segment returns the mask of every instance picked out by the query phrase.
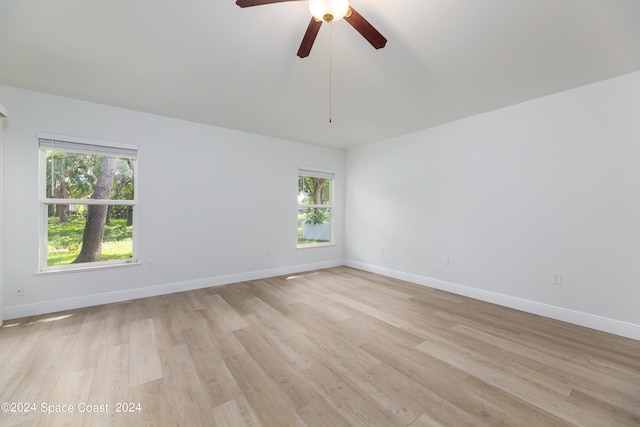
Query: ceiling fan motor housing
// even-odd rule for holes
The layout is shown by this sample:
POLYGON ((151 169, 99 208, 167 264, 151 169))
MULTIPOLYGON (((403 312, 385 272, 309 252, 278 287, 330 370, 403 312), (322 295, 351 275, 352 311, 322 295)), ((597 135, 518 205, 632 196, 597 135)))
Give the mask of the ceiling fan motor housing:
POLYGON ((339 20, 347 14, 349 9, 349 4, 348 0, 309 0, 309 9, 312 15, 317 19, 326 22, 330 22, 339 20))

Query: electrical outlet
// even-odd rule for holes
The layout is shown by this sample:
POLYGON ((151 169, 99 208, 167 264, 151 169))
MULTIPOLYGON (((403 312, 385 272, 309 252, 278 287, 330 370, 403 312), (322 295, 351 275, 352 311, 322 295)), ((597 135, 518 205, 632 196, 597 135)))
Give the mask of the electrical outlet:
POLYGON ((552 284, 558 286, 562 285, 562 274, 558 273, 552 273, 552 284))
POLYGON ((19 297, 24 296, 25 292, 24 287, 24 285, 19 285, 14 288, 14 295, 15 297, 19 297))
POLYGON ((146 265, 148 270, 149 269, 154 269, 154 264, 152 259, 148 259, 146 265))
POLYGON ((442 259, 442 265, 445 266, 449 266, 450 264, 450 257, 448 256, 443 256, 442 259))

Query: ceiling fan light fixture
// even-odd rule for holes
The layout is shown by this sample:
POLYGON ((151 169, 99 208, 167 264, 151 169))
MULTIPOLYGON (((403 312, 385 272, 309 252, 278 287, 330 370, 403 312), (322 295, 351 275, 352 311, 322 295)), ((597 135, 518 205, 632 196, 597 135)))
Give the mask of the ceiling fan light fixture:
POLYGON ((332 22, 343 18, 349 12, 349 5, 348 0, 309 0, 309 9, 311 13, 317 21, 332 22))

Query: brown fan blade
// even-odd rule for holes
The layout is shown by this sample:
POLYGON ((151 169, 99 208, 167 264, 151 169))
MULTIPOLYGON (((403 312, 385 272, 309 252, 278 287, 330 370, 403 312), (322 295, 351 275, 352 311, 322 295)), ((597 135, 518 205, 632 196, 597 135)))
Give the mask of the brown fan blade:
POLYGON ((282 2, 295 1, 305 1, 303 0, 237 0, 236 3, 239 7, 249 7, 262 5, 282 2))
POLYGON ((323 21, 318 21, 312 17, 301 43, 300 47, 297 54, 298 57, 303 58, 307 57, 309 55, 323 21))
POLYGON ((367 40, 374 48, 378 49, 382 48, 386 45, 387 39, 354 9, 350 5, 349 9, 349 13, 343 18, 367 40))

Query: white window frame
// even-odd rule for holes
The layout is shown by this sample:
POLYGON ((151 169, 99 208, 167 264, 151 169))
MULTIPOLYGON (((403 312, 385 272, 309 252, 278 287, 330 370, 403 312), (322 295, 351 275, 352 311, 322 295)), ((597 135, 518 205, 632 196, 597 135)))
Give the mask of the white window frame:
MULTIPOLYGON (((330 179, 330 199, 328 205, 306 204, 298 202, 297 207, 297 213, 301 209, 317 208, 324 209, 328 209, 330 219, 329 224, 330 232, 330 241, 319 243, 297 244, 297 249, 315 248, 320 247, 335 246, 334 233, 334 209, 335 171, 331 170, 303 166, 299 166, 297 177, 304 176, 318 178, 323 178, 330 179)), ((298 241, 296 232, 296 242, 298 241)))
POLYGON ((93 139, 60 135, 50 133, 40 132, 36 135, 39 141, 39 172, 40 214, 39 273, 48 273, 82 271, 125 266, 138 265, 136 249, 137 249, 137 226, 138 170, 137 163, 133 169, 134 179, 134 200, 76 199, 63 199, 47 197, 46 178, 46 151, 52 150, 126 158, 130 158, 137 162, 137 146, 93 139), (133 223, 132 240, 132 255, 130 259, 120 260, 99 261, 86 263, 47 266, 48 236, 48 208, 50 204, 83 205, 106 205, 129 206, 133 207, 132 218, 133 223))

